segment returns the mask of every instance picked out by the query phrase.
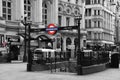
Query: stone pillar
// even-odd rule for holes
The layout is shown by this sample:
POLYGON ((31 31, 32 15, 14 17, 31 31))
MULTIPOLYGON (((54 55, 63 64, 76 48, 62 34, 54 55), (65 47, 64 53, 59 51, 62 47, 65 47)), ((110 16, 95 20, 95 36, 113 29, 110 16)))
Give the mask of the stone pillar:
POLYGON ((82 7, 80 11, 81 11, 83 12, 79 14, 82 14, 82 18, 80 27, 83 29, 85 29, 85 15, 84 17, 85 13, 85 3, 86 2, 82 3, 82 7))
POLYGON ((0 0, 0 16, 2 16, 2 0, 0 0))
POLYGON ((62 25, 60 26, 66 26, 66 17, 64 16, 62 16, 62 25))
POLYGON ((66 51, 66 37, 63 37, 63 51, 66 51))
MULTIPOLYGON (((71 49, 71 58, 74 58, 74 53, 75 55, 74 50, 74 49, 71 49)), ((74 45, 74 38, 72 38, 72 42, 71 45, 74 45)))
POLYGON ((58 25, 58 0, 53 0, 52 5, 52 9, 53 10, 52 13, 53 11, 52 16, 53 17, 52 20, 54 24, 58 25))
POLYGON ((24 0, 13 0, 13 1, 12 5, 13 3, 12 10, 12 16, 13 14, 12 19, 15 20, 21 20, 22 18, 23 16, 24 18, 24 0), (14 10, 14 11, 13 12, 13 10, 14 10))
POLYGON ((74 25, 74 17, 70 17, 70 26, 74 25))
POLYGON ((41 23, 42 21, 42 0, 35 0, 31 2, 33 3, 33 4, 32 8, 33 6, 32 11, 32 16, 33 14, 32 18, 33 22, 41 23))

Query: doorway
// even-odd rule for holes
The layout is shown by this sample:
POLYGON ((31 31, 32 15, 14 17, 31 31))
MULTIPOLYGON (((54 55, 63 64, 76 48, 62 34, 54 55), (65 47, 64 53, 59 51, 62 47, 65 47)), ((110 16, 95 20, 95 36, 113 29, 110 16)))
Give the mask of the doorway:
POLYGON ((16 45, 11 45, 10 48, 11 56, 11 60, 18 60, 18 56, 20 53, 20 48, 16 45))

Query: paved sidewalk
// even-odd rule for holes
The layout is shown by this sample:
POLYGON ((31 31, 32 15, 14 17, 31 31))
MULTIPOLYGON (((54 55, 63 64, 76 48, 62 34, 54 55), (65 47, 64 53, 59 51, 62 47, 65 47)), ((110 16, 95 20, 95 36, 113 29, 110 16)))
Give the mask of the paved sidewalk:
POLYGON ((17 64, 0 64, 0 80, 120 80, 120 69, 108 69, 104 71, 96 73, 85 75, 76 75, 76 73, 71 73, 59 72, 55 73, 55 72, 51 74, 51 72, 50 71, 34 72, 26 72, 26 63, 19 64, 15 63, 17 64))

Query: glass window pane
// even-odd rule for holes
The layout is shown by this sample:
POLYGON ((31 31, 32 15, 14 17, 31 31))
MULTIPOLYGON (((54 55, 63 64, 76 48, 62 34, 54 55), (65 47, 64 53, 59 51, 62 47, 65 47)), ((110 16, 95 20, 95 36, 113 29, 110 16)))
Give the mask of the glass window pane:
POLYGON ((6 6, 6 1, 3 1, 3 6, 6 6))
POLYGON ((8 15, 8 20, 11 20, 11 15, 8 15))
POLYGON ((45 24, 47 25, 47 20, 45 20, 45 24))
POLYGON ((11 9, 8 9, 8 14, 11 14, 11 9))
POLYGON ((24 10, 26 10, 26 5, 24 5, 24 10))
POLYGON ((31 15, 31 13, 29 11, 28 14, 29 18, 31 15))
POLYGON ((24 3, 26 3, 26 0, 24 0, 24 3))
POLYGON ((45 15, 45 19, 47 19, 47 15, 45 15))
POLYGON ((9 7, 11 7, 11 2, 8 2, 7 5, 9 7))
POLYGON ((3 14, 3 18, 7 19, 6 18, 6 14, 3 14))
POLYGON ((25 14, 28 12, 24 11, 24 15, 25 14))
POLYGON ((45 14, 47 14, 47 9, 45 9, 45 14))
POLYGON ((28 4, 31 4, 30 1, 31 0, 28 0, 28 4))
POLYGON ((3 8, 3 13, 6 13, 6 8, 3 8))
POLYGON ((28 11, 31 11, 31 7, 29 5, 28 7, 28 11))

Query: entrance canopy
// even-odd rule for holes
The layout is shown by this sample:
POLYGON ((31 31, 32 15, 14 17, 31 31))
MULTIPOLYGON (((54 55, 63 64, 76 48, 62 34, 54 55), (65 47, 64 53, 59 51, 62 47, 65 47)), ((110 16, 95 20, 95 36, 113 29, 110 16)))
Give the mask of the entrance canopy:
MULTIPOLYGON (((52 39, 47 36, 42 34, 43 35, 38 34, 40 35, 37 35, 33 36, 35 35, 31 36, 31 39, 38 40, 40 40, 42 42, 52 42, 52 39)), ((17 35, 19 35, 25 39, 25 34, 23 33, 19 34, 17 35)), ((27 40, 28 39, 28 35, 26 35, 27 40)))
POLYGON ((34 38, 39 40, 41 41, 50 42, 52 42, 52 39, 45 35, 38 35, 34 38))

